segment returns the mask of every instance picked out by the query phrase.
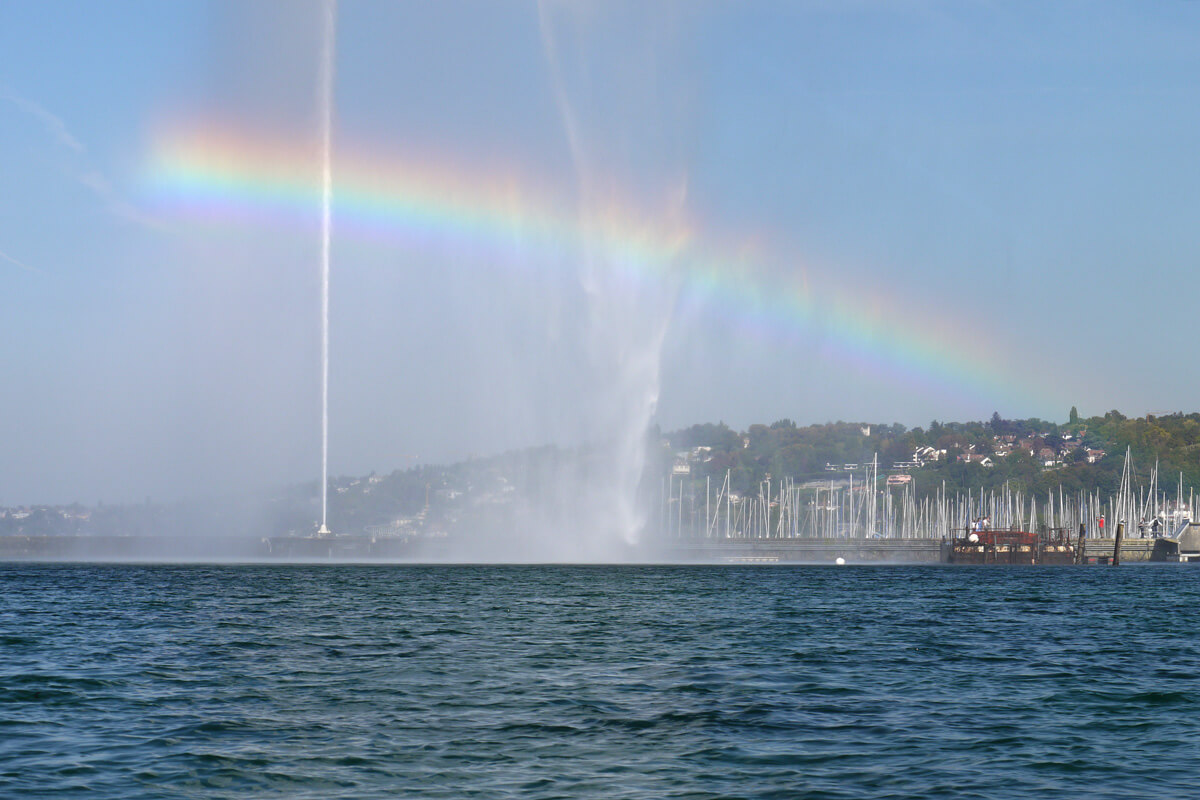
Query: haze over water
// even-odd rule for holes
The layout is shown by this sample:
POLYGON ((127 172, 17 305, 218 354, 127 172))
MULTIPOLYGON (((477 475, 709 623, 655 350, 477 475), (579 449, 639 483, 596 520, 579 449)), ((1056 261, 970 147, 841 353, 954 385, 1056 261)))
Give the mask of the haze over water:
POLYGON ((386 797, 637 798, 1178 798, 1194 794, 1189 764, 1200 732, 1200 624, 1192 611, 1200 597, 1193 571, 1180 568, 1036 569, 909 567, 494 567, 0 565, 0 793, 6 796, 382 798, 386 797))

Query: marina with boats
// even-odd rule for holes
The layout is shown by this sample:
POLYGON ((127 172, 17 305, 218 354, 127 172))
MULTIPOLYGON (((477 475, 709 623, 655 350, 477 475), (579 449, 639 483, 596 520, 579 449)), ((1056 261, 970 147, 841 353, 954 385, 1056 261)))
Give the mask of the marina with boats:
POLYGON ((1062 487, 1039 498, 1005 485, 997 491, 957 492, 943 486, 918 500, 912 479, 899 481, 879 476, 878 460, 836 480, 800 484, 786 479, 774 485, 769 476, 754 494, 731 492, 729 475, 715 490, 708 481, 701 496, 683 479, 665 481, 661 528, 685 556, 752 563, 761 561, 936 562, 955 564, 1065 565, 1153 561, 1200 561, 1200 525, 1195 525, 1195 494, 1185 492, 1181 475, 1176 485, 1165 488, 1159 484, 1157 465, 1151 472, 1149 487, 1138 487, 1134 481, 1130 455, 1127 451, 1118 492, 1106 497, 1100 491, 1067 493, 1062 487))

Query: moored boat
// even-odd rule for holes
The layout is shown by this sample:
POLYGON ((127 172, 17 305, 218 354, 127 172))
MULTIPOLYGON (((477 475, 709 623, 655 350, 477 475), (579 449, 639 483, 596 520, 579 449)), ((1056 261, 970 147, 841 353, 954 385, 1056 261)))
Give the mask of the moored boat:
POLYGON ((1062 530, 1052 530, 1042 534, 1013 529, 995 530, 970 531, 950 542, 946 559, 948 563, 961 564, 1039 565, 1049 564, 1076 564, 1076 547, 1062 530))

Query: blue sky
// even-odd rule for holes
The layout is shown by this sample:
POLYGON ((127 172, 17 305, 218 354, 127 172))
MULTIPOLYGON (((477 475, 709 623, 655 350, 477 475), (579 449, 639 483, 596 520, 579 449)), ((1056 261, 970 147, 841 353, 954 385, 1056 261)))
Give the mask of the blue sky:
MULTIPOLYGON (((1073 404, 1083 413, 1196 411, 1192 360, 1200 204, 1200 3, 809 2, 767 3, 343 3, 337 8, 335 151, 430 161, 467 176, 503 169, 575 200, 582 212, 614 197, 652 218, 686 217, 698 251, 745 250, 758 261, 750 281, 811 287, 817 310, 787 326, 754 325, 757 310, 710 294, 688 303, 686 268, 661 285, 623 286, 587 246, 531 253, 518 240, 507 250, 357 239, 335 231, 332 272, 331 472, 363 473, 529 445, 603 438, 637 418, 638 397, 658 395, 654 421, 668 428, 721 419, 738 426, 788 417, 802 423, 857 419, 925 425, 931 420, 1037 416, 1062 421, 1073 404), (849 322, 822 313, 822 297, 863 297, 862 317, 885 319, 900 340, 941 335, 948 354, 975 351, 1011 390, 946 386, 954 370, 887 369, 844 348, 849 322)), ((146 179, 162 129, 221 124, 304 143, 316 139, 316 82, 323 21, 316 3, 0 2, 0 351, 8 380, 0 399, 0 504, 201 496, 313 478, 319 473, 318 247, 315 228, 275 228, 234 219, 202 224, 164 206, 146 179)))

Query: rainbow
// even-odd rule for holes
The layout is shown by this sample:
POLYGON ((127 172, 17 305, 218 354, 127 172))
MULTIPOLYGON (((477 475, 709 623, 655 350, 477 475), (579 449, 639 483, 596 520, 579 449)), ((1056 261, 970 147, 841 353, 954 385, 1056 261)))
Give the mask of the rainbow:
MULTIPOLYGON (((809 279, 810 269, 768 270, 768 259, 746 248, 724 246, 716 237, 705 237, 696 224, 674 219, 662 221, 621 199, 589 204, 584 213, 562 211, 580 207, 561 191, 517 171, 453 168, 437 157, 400 158, 345 147, 334 162, 334 234, 394 242, 406 247, 457 246, 506 252, 541 247, 557 252, 565 246, 599 246, 631 282, 680 281, 679 304, 706 315, 715 315, 770 342, 818 343, 829 357, 877 380, 882 390, 899 385, 937 399, 932 408, 945 408, 947 398, 980 409, 1045 407, 1046 387, 1028 386, 1030 378, 1019 378, 995 343, 982 340, 970 327, 940 328, 907 309, 894 309, 886 299, 857 287, 840 287, 809 279)), ((205 222, 316 227, 319 219, 320 187, 315 146, 213 125, 167 128, 158 134, 144 172, 150 202, 162 213, 205 222)), ((477 259, 481 265, 516 264, 520 259, 477 259)))

